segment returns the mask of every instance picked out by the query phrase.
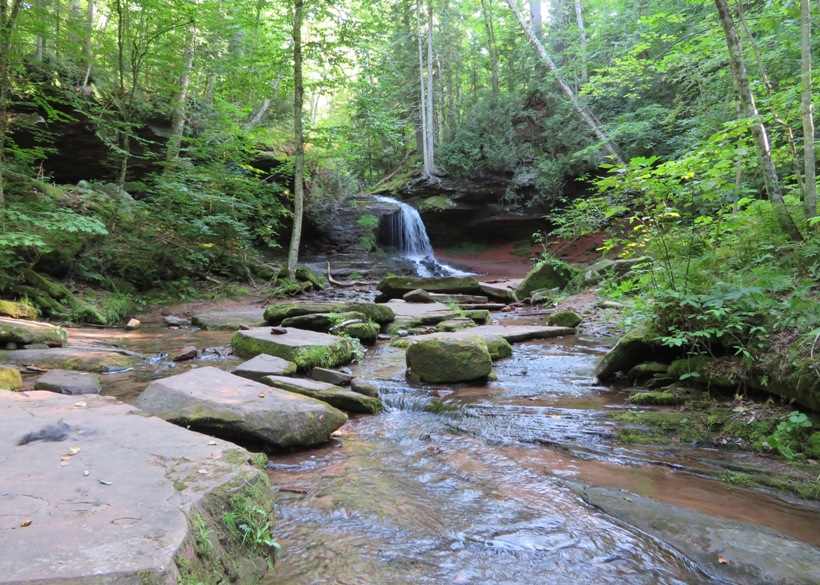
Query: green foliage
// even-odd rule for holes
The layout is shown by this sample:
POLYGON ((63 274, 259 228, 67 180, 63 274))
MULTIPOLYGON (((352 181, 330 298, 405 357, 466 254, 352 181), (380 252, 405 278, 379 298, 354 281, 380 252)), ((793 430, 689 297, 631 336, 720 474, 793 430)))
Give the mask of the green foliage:
POLYGON ((371 214, 364 214, 357 220, 357 224, 362 230, 362 234, 360 238, 360 244, 365 251, 368 252, 375 250, 377 240, 376 238, 379 225, 379 219, 375 216, 371 214))
POLYGON ((796 411, 792 411, 786 420, 780 422, 772 434, 766 438, 765 445, 776 450, 787 459, 791 460, 795 459, 802 450, 802 446, 808 438, 813 424, 806 414, 796 411))
POLYGON ((272 535, 273 525, 267 511, 258 504, 251 494, 240 492, 231 496, 230 501, 231 508, 223 517, 223 522, 229 534, 235 539, 246 545, 263 556, 270 567, 273 568, 273 560, 272 551, 282 549, 272 535))

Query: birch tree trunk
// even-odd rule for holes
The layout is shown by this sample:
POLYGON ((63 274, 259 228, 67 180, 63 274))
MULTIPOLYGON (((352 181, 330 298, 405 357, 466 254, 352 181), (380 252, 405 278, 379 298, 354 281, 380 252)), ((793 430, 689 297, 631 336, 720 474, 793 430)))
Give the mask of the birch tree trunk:
MULTIPOLYGON (((813 229, 809 221, 818 215, 817 198, 815 150, 814 146, 815 132, 813 117, 812 82, 811 39, 811 20, 809 0, 801 0, 801 57, 802 99, 803 132, 804 138, 803 149, 805 168, 804 172, 805 176, 804 186, 805 192, 804 207, 808 230, 813 229)), ((814 228, 820 228, 820 224, 816 224, 814 228)))
POLYGON ((190 36, 185 55, 185 60, 180 78, 179 92, 176 97, 172 117, 172 133, 168 143, 166 154, 166 165, 162 173, 168 173, 175 165, 180 151, 185 125, 185 107, 192 69, 197 38, 196 27, 191 27, 190 36))
POLYGON ((264 116, 266 114, 275 95, 281 80, 281 74, 277 72, 277 76, 272 85, 270 97, 264 99, 262 103, 255 110, 244 125, 244 129, 247 133, 254 128, 260 123, 264 116))
POLYGON ((428 0, 428 24, 427 47, 427 90, 426 94, 427 102, 427 135, 430 169, 431 176, 436 173, 434 144, 435 136, 435 127, 433 89, 433 61, 434 57, 433 50, 433 9, 431 0, 428 0))
POLYGON ((499 92, 499 75, 497 49, 495 39, 492 19, 491 0, 481 0, 481 4, 484 22, 488 39, 488 49, 491 62, 491 84, 493 96, 498 96, 499 92))
POLYGON ((574 0, 576 18, 579 34, 581 63, 582 67, 581 74, 581 80, 584 84, 588 82, 587 48, 587 40, 585 30, 584 20, 582 11, 581 0, 574 0))
POLYGON ((295 150, 294 187, 294 202, 293 225, 288 254, 288 278, 294 279, 298 261, 302 227, 304 204, 304 137, 302 116, 304 92, 302 70, 302 34, 303 0, 295 0, 294 20, 293 25, 294 55, 294 128, 295 150))
POLYGON ((540 0, 530 0, 529 4, 532 27, 532 29, 536 36, 540 38, 542 31, 542 21, 541 4, 540 0))
POLYGON ((11 44, 11 37, 14 31, 17 17, 22 4, 22 0, 13 0, 10 7, 7 0, 0 0, 0 209, 5 208, 5 146, 7 131, 10 82, 9 59, 9 52, 11 44))
POLYGON ((87 0, 85 27, 82 48, 83 56, 85 63, 85 72, 82 84, 82 89, 85 90, 88 85, 92 66, 92 52, 94 16, 95 12, 95 0, 87 0))
POLYGON ((561 76, 556 65, 532 29, 526 22, 514 0, 504 0, 513 12, 522 28, 548 68, 554 75, 557 83, 562 91, 569 100, 580 117, 602 144, 607 153, 619 164, 625 164, 614 145, 601 129, 590 112, 581 104, 572 88, 567 84, 561 76))
POLYGON ((776 169, 771 154, 768 132, 759 115, 752 93, 740 42, 727 0, 714 0, 727 45, 733 80, 740 101, 742 115, 750 120, 752 131, 768 197, 777 220, 784 233, 794 240, 802 240, 802 236, 785 204, 776 169))
POLYGON ((425 179, 432 179, 432 167, 430 159, 430 155, 427 130, 428 126, 426 100, 426 86, 424 72, 423 41, 420 15, 421 9, 420 4, 420 0, 416 0, 416 7, 417 24, 418 42, 419 64, 420 100, 421 124, 421 130, 420 134, 421 138, 423 163, 422 174, 425 179))

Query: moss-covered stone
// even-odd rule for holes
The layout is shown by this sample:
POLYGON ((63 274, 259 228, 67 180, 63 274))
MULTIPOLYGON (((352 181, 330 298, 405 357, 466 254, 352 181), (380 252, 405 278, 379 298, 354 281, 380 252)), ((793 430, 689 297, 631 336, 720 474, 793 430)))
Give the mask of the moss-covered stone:
POLYGON ((684 379, 697 386, 714 390, 736 391, 743 383, 743 368, 740 358, 734 357, 728 357, 714 358, 710 356, 701 355, 673 361, 668 367, 668 376, 679 380, 684 379))
POLYGON ((11 390, 18 390, 22 385, 22 378, 19 370, 15 368, 4 367, 0 367, 0 389, 11 390))
POLYGON ((571 327, 573 328, 577 327, 583 320, 580 315, 573 311, 561 311, 548 316, 547 324, 551 326, 571 327))
POLYGON ((418 210, 420 213, 429 212, 437 212, 446 210, 455 207, 455 203, 443 195, 438 195, 422 200, 418 205, 418 210))
POLYGON ((327 281, 324 277, 319 275, 309 267, 305 266, 298 266, 295 271, 295 276, 297 280, 310 283, 317 290, 324 290, 328 285, 327 281))
POLYGON ((502 337, 487 337, 483 339, 487 345, 491 358, 494 361, 503 358, 512 356, 512 346, 507 340, 502 337))
POLYGON ((622 337, 617 343, 599 362, 594 371, 595 377, 600 381, 605 381, 611 378, 618 372, 626 372, 639 363, 647 361, 670 361, 676 357, 676 350, 664 347, 658 339, 658 334, 652 326, 647 325, 634 329, 622 337))
POLYGON ((357 339, 364 345, 371 345, 375 344, 381 327, 377 323, 371 322, 361 322, 357 323, 353 323, 343 326, 337 332, 349 337, 357 339))
POLYGON ((352 320, 367 321, 367 317, 364 313, 350 311, 352 312, 330 313, 314 313, 303 315, 299 315, 288 317, 282 320, 281 325, 285 327, 292 327, 314 331, 325 332, 329 331, 331 328, 344 322, 352 320))
POLYGON ((5 316, 17 319, 34 320, 37 316, 37 312, 35 308, 25 304, 11 301, 0 300, 0 316, 5 316))
POLYGON ((474 327, 476 326, 476 323, 471 319, 464 317, 459 318, 449 319, 439 322, 436 326, 436 330, 440 332, 452 332, 474 327))
POLYGON ((558 264, 550 262, 541 262, 532 270, 526 276, 516 290, 516 296, 520 299, 525 299, 530 297, 533 292, 544 289, 563 288, 568 284, 576 272, 573 268, 565 264, 558 264))
POLYGON ((25 281, 31 286, 43 292, 53 299, 58 300, 66 299, 72 296, 68 288, 45 276, 32 270, 28 270, 23 275, 25 281))
POLYGON ((471 310, 464 310, 463 312, 464 316, 472 320, 478 324, 484 324, 489 322, 491 318, 490 312, 488 310, 480 309, 475 309, 471 310))
POLYGON ((442 277, 430 278, 410 276, 390 276, 385 278, 377 285, 377 289, 387 298, 402 298, 406 293, 416 290, 422 290, 435 293, 471 294, 481 294, 481 289, 477 280, 472 277, 442 277))
POLYGON ((630 369, 627 373, 627 378, 632 381, 638 381, 648 379, 659 375, 664 376, 668 375, 668 364, 657 362, 647 362, 645 363, 638 364, 630 369))
POLYGON ((51 347, 58 347, 64 345, 67 341, 67 333, 64 329, 45 323, 0 317, 0 343, 4 344, 10 342, 21 345, 40 344, 45 344, 51 347))
POLYGON ((378 413, 384 408, 379 398, 350 390, 331 384, 317 381, 278 376, 269 376, 262 379, 263 383, 280 389, 310 397, 321 401, 341 410, 350 412, 369 413, 378 413))
POLYGON ((279 325, 286 318, 317 313, 336 313, 355 312, 363 314, 370 320, 380 324, 389 323, 395 319, 395 314, 391 308, 381 304, 356 302, 307 302, 295 303, 291 302, 271 305, 265 309, 264 317, 267 322, 273 325, 279 325))
POLYGON ((288 329, 285 335, 272 335, 269 326, 238 331, 232 336, 232 344, 237 354, 244 357, 253 357, 260 354, 272 355, 295 363, 300 371, 318 367, 329 368, 352 362, 354 351, 353 343, 350 339, 304 330, 288 329))
POLYGON ((651 391, 632 394, 629 398, 630 402, 636 405, 677 405, 682 403, 681 399, 673 393, 667 392, 651 391))
POLYGON ((407 348, 406 359, 407 366, 425 382, 436 383, 447 383, 464 382, 485 379, 492 371, 492 358, 484 340, 480 338, 459 339, 455 338, 431 338, 416 340, 407 348))

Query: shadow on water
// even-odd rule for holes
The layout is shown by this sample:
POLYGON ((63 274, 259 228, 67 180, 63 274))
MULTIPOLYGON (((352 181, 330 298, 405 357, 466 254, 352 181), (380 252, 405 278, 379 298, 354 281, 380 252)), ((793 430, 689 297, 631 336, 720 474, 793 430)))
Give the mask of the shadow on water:
POLYGON ((553 340, 515 346, 513 356, 496 364, 497 380, 482 386, 429 386, 405 381, 403 351, 387 347, 373 349, 356 373, 379 386, 388 411, 379 416, 353 419, 338 431, 335 444, 309 452, 272 458, 271 479, 280 490, 277 507, 277 536, 284 549, 273 573, 264 579, 266 584, 533 583, 580 583, 671 584, 717 582, 661 543, 616 522, 585 504, 574 486, 582 484, 616 487, 719 516, 764 524, 817 545, 817 512, 789 505, 775 497, 730 487, 685 471, 677 461, 686 455, 615 448, 605 439, 614 431, 605 411, 625 406, 626 393, 590 384, 592 367, 605 348, 595 340, 553 340))

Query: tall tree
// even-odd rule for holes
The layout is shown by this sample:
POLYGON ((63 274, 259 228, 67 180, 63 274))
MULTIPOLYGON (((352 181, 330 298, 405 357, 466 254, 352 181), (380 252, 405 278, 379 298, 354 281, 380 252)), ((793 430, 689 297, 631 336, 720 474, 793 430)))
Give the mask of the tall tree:
POLYGON ((740 101, 742 115, 750 121, 752 133, 755 139, 756 149, 763 176, 767 194, 776 218, 783 232, 793 240, 802 240, 802 236, 785 204, 776 168, 772 156, 767 128, 759 115, 751 89, 741 45, 727 0, 715 0, 715 4, 727 46, 731 68, 733 82, 740 101))
POLYGON ((0 0, 0 210, 5 206, 5 150, 7 134, 9 98, 11 87, 9 56, 12 36, 15 30, 16 21, 22 4, 22 0, 12 0, 10 6, 8 0, 0 0))
POLYGON ((543 45, 527 22, 516 4, 515 0, 504 0, 515 15, 520 25, 527 35, 530 41, 548 68, 554 75, 557 84, 583 121, 601 143, 608 154, 618 163, 624 164, 615 146, 602 130, 591 113, 581 103, 573 90, 562 77, 554 61, 546 51, 543 45))
POLYGON ((304 134, 302 117, 304 92, 302 65, 302 34, 303 0, 294 0, 293 43, 294 85, 294 138, 295 142, 294 165, 294 201, 293 224, 288 255, 288 275, 290 279, 294 279, 298 261, 304 209, 304 134))
POLYGON ((576 19, 578 29, 580 45, 579 47, 581 59, 581 83, 588 83, 587 48, 587 41, 583 14, 581 0, 574 0, 576 19))
POLYGON ((171 135, 168 142, 166 153, 166 161, 165 172, 171 171, 176 162, 180 151, 185 125, 185 108, 190 81, 193 68, 194 55, 197 39, 197 33, 196 26, 192 26, 185 52, 185 59, 179 81, 179 89, 175 98, 172 113, 171 135))
MULTIPOLYGON (((812 229, 811 219, 818 216, 816 174, 816 161, 814 144, 815 132, 813 116, 812 80, 811 37, 811 13, 809 0, 801 0, 801 60, 802 98, 803 146, 805 167, 804 172, 805 176, 804 185, 805 192, 804 205, 807 224, 807 228, 812 229)), ((820 224, 814 227, 820 228, 820 224)))

